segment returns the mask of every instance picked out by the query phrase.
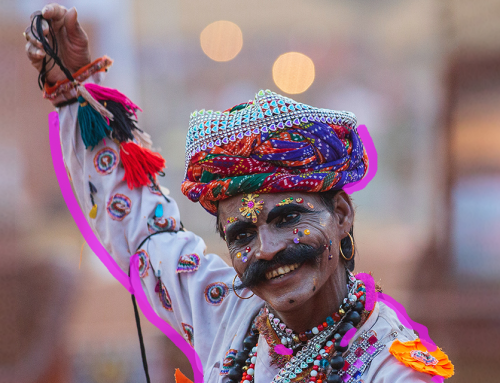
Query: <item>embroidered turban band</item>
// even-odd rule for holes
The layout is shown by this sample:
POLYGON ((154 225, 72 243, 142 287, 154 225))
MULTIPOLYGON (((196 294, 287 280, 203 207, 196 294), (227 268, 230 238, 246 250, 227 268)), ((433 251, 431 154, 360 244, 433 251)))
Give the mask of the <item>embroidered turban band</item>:
POLYGON ((275 193, 291 191, 312 192, 321 192, 340 189, 346 185, 361 180, 367 172, 368 158, 356 128, 356 117, 349 112, 315 108, 295 101, 270 91, 261 90, 252 101, 222 112, 200 110, 192 113, 186 144, 186 167, 185 178, 182 184, 182 191, 191 201, 198 202, 210 213, 217 215, 218 201, 244 193, 275 193))

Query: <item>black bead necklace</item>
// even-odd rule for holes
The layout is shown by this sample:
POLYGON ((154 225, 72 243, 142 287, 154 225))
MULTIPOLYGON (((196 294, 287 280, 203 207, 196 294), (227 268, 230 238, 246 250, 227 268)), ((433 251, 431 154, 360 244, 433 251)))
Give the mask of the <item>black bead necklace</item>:
POLYGON ((254 322, 252 323, 250 335, 243 340, 243 351, 238 352, 235 357, 235 365, 229 370, 228 375, 230 379, 228 383, 235 383, 244 382, 247 377, 251 378, 250 380, 246 379, 249 383, 253 380, 253 371, 255 367, 257 348, 257 344, 259 336, 259 332, 254 322))
MULTIPOLYGON (((313 364, 307 381, 317 383, 338 383, 342 382, 339 372, 344 366, 345 362, 342 354, 348 349, 348 345, 342 345, 342 338, 348 331, 356 327, 361 321, 361 316, 364 310, 366 295, 366 287, 358 280, 355 293, 356 299, 345 299, 341 307, 344 314, 340 322, 334 326, 330 326, 315 337, 309 340, 305 346, 295 356, 297 366, 289 363, 280 372, 273 381, 288 382, 313 364), (325 344, 321 348, 320 344, 325 344), (335 355, 331 355, 335 350, 335 355)), ((250 336, 244 339, 244 349, 236 354, 234 366, 229 370, 228 377, 230 378, 229 383, 253 383, 257 351, 257 345, 259 333, 254 320, 250 332, 250 336)))

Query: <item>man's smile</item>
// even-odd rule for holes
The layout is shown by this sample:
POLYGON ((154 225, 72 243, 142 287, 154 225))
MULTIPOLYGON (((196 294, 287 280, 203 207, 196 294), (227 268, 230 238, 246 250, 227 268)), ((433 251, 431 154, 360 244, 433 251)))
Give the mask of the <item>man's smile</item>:
POLYGON ((296 264, 282 266, 278 266, 278 267, 271 270, 266 273, 266 279, 268 280, 282 277, 282 276, 286 275, 299 268, 302 264, 303 263, 294 263, 296 264))

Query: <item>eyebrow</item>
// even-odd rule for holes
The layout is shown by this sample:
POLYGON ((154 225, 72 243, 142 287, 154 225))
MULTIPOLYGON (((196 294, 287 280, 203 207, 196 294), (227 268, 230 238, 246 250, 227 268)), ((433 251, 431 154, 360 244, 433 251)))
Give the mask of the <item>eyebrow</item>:
POLYGON ((301 205, 295 204, 296 203, 292 203, 286 205, 274 207, 268 214, 266 221, 266 223, 269 223, 278 217, 292 212, 309 213, 317 213, 301 205))

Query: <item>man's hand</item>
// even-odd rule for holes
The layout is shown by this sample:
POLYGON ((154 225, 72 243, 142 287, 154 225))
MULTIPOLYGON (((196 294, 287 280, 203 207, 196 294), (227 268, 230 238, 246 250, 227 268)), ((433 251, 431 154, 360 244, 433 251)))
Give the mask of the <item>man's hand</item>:
MULTIPOLYGON (((58 54, 64 64, 72 74, 91 62, 88 44, 88 36, 81 27, 77 19, 77 11, 74 7, 69 10, 59 4, 53 3, 45 6, 42 10, 42 15, 45 19, 50 20, 59 48, 58 54)), ((43 59, 46 55, 41 43, 31 33, 31 25, 26 28, 24 33, 27 41, 26 48, 26 52, 33 66, 40 72, 43 59)), ((47 73, 46 80, 48 84, 53 84, 60 80, 67 78, 56 64, 53 69, 47 73)), ((49 32, 48 22, 44 19, 42 23, 44 36, 48 36, 49 32)), ((32 21, 35 13, 30 16, 32 21)), ((49 43, 51 43, 49 35, 49 43)))

